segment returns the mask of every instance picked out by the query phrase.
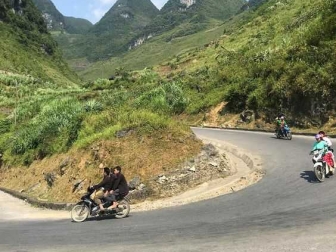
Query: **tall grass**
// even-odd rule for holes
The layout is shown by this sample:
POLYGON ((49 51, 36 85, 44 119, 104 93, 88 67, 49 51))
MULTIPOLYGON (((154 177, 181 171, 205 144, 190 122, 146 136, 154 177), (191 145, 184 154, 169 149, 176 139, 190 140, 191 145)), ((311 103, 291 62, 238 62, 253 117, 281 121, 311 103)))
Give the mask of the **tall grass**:
POLYGON ((10 147, 12 154, 24 154, 27 150, 34 149, 39 149, 43 156, 51 154, 55 152, 63 151, 70 147, 77 138, 77 133, 82 120, 83 106, 77 101, 70 98, 66 98, 61 100, 53 101, 49 104, 44 106, 39 114, 31 120, 23 127, 16 131, 11 143, 10 147))

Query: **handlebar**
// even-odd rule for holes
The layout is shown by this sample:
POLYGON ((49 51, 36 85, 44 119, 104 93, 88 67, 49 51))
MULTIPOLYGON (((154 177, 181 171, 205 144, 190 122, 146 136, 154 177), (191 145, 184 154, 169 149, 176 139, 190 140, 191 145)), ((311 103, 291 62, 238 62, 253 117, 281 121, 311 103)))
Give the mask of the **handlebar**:
MULTIPOLYGON (((323 149, 318 149, 310 151, 309 155, 315 155, 315 151, 316 152, 321 153, 319 152, 323 151, 323 149)), ((316 154, 317 154, 318 153, 316 153, 316 154)))

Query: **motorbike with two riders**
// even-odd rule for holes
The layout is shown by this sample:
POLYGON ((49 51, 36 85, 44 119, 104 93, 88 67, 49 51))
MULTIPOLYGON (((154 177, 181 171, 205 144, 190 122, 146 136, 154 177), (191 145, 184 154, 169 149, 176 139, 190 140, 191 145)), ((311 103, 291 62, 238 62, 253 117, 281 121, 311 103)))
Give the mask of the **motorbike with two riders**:
MULTIPOLYGON (((127 196, 120 196, 117 199, 118 205, 115 209, 107 210, 109 209, 104 210, 100 210, 98 205, 89 197, 94 191, 93 187, 88 187, 85 195, 81 197, 81 201, 80 201, 74 205, 71 211, 71 217, 74 222, 82 222, 90 217, 99 216, 113 216, 119 219, 124 218, 128 216, 130 212, 130 204, 129 200, 127 196)), ((102 199, 103 204, 107 202, 102 199)))
POLYGON ((279 138, 290 140, 292 139, 292 134, 290 129, 287 124, 285 120, 285 118, 283 114, 281 114, 275 119, 276 121, 276 127, 275 132, 276 138, 281 139, 279 138))

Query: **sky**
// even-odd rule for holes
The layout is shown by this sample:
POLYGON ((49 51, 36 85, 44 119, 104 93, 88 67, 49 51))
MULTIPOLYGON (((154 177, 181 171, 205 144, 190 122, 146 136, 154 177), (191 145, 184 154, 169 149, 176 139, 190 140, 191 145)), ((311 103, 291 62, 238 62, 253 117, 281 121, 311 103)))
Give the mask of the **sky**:
MULTIPOLYGON (((59 11, 65 16, 69 16, 86 19, 93 23, 98 22, 105 13, 112 7, 116 0, 71 0, 73 1, 65 0, 51 0, 59 11)), ((159 9, 169 0, 151 0, 159 9)))

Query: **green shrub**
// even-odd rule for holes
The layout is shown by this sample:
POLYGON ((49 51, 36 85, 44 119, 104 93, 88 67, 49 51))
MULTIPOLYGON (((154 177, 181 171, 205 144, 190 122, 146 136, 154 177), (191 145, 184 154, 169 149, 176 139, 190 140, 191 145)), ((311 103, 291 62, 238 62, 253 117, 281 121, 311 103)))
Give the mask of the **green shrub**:
POLYGON ((91 101, 87 101, 84 106, 84 110, 87 112, 97 113, 103 110, 103 106, 102 103, 99 102, 95 100, 89 100, 91 101))
POLYGON ((7 119, 0 119, 0 134, 3 134, 9 132, 11 127, 12 123, 10 120, 6 118, 7 119))

